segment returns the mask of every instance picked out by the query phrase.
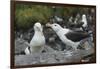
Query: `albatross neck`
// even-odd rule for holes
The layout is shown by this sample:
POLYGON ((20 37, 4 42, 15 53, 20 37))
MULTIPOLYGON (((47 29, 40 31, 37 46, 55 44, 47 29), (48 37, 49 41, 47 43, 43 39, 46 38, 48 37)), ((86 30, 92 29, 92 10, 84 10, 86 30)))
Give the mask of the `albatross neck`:
POLYGON ((43 32, 41 31, 35 31, 35 35, 42 35, 43 37, 43 32))

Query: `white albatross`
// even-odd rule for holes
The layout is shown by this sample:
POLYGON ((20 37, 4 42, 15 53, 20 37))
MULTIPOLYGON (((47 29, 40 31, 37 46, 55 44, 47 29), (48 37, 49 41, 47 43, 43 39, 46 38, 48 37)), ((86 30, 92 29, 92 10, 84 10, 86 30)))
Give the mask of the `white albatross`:
POLYGON ((84 31, 87 31, 88 23, 87 24, 87 19, 85 14, 82 15, 82 20, 81 21, 83 24, 81 29, 84 31))
POLYGON ((41 53, 43 51, 45 44, 45 38, 43 34, 43 29, 40 23, 38 22, 34 24, 34 30, 35 32, 33 36, 31 42, 30 40, 29 48, 28 46, 25 50, 25 54, 30 54, 37 53, 41 53))
POLYGON ((62 28, 59 24, 55 23, 52 24, 48 23, 47 22, 46 26, 51 27, 56 33, 60 39, 65 45, 66 43, 66 47, 67 45, 70 46, 75 50, 77 50, 77 48, 79 45, 81 40, 85 38, 89 37, 89 34, 85 33, 87 32, 79 31, 77 32, 66 28, 62 28))
POLYGON ((83 28, 87 27, 87 19, 85 14, 83 14, 82 17, 82 22, 85 23, 81 26, 85 27, 83 28))

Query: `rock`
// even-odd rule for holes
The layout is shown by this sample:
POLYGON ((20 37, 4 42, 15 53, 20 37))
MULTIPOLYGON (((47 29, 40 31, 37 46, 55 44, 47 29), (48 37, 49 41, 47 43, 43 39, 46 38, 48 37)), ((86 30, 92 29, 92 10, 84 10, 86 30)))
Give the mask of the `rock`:
POLYGON ((18 54, 25 50, 25 48, 29 46, 29 43, 22 39, 19 38, 15 40, 15 54, 18 54))
POLYGON ((82 57, 83 59, 84 57, 93 53, 94 53, 94 50, 92 49, 88 49, 90 50, 84 50, 70 51, 59 51, 47 52, 38 54, 38 53, 27 55, 18 55, 20 56, 16 55, 15 58, 15 65, 24 65, 39 64, 45 64, 60 63, 77 63, 81 62, 81 59, 83 61, 82 57))
POLYGON ((55 50, 49 46, 47 45, 45 45, 44 50, 47 52, 55 52, 55 50))
POLYGON ((35 64, 39 64, 40 63, 40 59, 39 55, 41 54, 37 54, 37 53, 33 55, 32 54, 28 55, 16 55, 15 58, 15 65, 29 65, 33 63, 35 64))

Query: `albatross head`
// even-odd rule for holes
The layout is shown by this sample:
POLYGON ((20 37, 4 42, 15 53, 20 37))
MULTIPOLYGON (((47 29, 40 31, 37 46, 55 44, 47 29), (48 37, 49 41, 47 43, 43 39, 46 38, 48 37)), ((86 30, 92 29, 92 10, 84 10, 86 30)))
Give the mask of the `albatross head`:
POLYGON ((34 24, 34 30, 37 31, 41 31, 42 33, 43 29, 41 25, 42 24, 38 22, 34 24))
POLYGON ((55 32, 57 32, 61 29, 63 28, 58 24, 56 23, 51 24, 49 23, 46 24, 47 27, 51 27, 55 32))

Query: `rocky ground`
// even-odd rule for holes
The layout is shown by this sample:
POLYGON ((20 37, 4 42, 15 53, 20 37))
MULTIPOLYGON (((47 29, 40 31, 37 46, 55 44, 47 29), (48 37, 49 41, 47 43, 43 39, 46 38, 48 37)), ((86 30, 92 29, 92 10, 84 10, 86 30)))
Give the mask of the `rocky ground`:
POLYGON ((26 41, 22 39, 19 38, 15 40, 15 64, 16 66, 23 65, 39 64, 46 64, 61 63, 72 63, 87 62, 91 62, 95 59, 93 58, 94 56, 94 48, 89 46, 89 44, 90 43, 86 42, 83 44, 86 49, 79 49, 75 51, 76 50, 63 50, 57 49, 59 50, 54 49, 48 45, 45 46, 44 51, 46 51, 38 54, 38 53, 27 55, 23 55, 19 53, 24 50, 28 45, 29 47, 29 43, 26 41))

